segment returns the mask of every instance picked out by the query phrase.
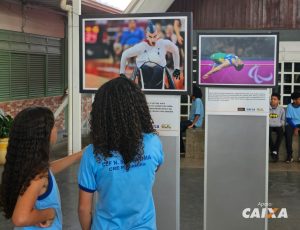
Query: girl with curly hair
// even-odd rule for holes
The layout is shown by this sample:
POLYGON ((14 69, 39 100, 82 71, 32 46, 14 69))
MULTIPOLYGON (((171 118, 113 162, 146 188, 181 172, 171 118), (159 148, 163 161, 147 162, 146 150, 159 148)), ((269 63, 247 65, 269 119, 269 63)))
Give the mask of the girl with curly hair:
POLYGON ((156 218, 152 190, 155 178, 155 174, 159 167, 163 162, 163 152, 160 140, 153 127, 153 122, 149 112, 145 96, 138 87, 130 80, 120 77, 104 84, 97 92, 92 106, 91 119, 91 132, 92 144, 87 147, 82 158, 78 175, 79 190, 79 206, 78 210, 80 222, 83 230, 110 229, 131 229, 140 230, 145 229, 156 230, 156 218), (98 194, 98 199, 93 213, 92 205, 93 197, 96 190, 98 194))
POLYGON ((62 229, 62 220, 61 207, 59 193, 53 173, 56 173, 66 168, 81 158, 82 152, 80 152, 53 162, 49 163, 49 159, 50 145, 55 143, 57 138, 57 131, 54 125, 54 117, 52 112, 48 108, 42 107, 31 107, 23 110, 15 117, 12 128, 10 132, 9 141, 4 169, 2 176, 2 182, 0 190, 0 206, 4 214, 7 219, 11 218, 13 223, 17 227, 14 229, 22 229, 26 230, 35 229, 53 229, 57 230, 62 229))

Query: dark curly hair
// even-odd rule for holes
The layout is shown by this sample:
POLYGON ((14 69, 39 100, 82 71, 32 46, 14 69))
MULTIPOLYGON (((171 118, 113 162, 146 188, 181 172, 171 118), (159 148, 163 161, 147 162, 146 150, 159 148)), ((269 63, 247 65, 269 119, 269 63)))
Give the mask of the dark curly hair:
POLYGON ((143 133, 156 133, 146 100, 145 96, 139 88, 130 80, 125 78, 119 77, 108 82, 98 89, 92 106, 91 119, 90 123, 91 127, 91 137, 94 148, 94 153, 97 161, 99 161, 99 154, 107 158, 112 156, 110 151, 118 151, 122 156, 127 171, 130 167, 130 163, 135 161, 139 162, 143 154, 143 146, 142 137, 143 133))
POLYGON ((30 183, 36 176, 46 173, 49 168, 49 162, 50 140, 51 131, 54 125, 54 117, 52 111, 44 107, 32 107, 24 109, 15 118, 10 132, 6 158, 6 162, 4 166, 4 170, 2 176, 2 183, 0 189, 0 206, 6 218, 11 218, 17 201, 18 196, 24 194, 30 183))
POLYGON ((193 96, 196 98, 200 98, 201 100, 202 96, 202 92, 200 88, 197 84, 193 84, 193 88, 192 95, 193 96))

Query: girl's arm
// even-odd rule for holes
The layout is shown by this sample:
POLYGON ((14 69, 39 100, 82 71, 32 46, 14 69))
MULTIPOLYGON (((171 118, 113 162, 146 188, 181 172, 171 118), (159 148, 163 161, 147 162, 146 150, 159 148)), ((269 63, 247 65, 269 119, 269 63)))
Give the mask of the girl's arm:
POLYGON ((92 218, 92 209, 93 193, 91 193, 84 191, 81 188, 79 192, 79 197, 78 212, 80 224, 81 224, 82 230, 90 230, 91 226, 92 218))
POLYGON ((60 172, 66 168, 70 166, 81 159, 82 155, 82 154, 84 150, 82 150, 78 152, 66 157, 56 160, 50 163, 50 170, 55 174, 60 172))
POLYGON ((14 225, 18 227, 25 226, 32 226, 49 220, 53 220, 55 217, 55 209, 51 208, 40 210, 34 209, 34 205, 44 186, 46 184, 47 178, 45 177, 40 178, 39 174, 35 179, 33 179, 23 195, 18 197, 18 198, 12 217, 12 221, 14 225))

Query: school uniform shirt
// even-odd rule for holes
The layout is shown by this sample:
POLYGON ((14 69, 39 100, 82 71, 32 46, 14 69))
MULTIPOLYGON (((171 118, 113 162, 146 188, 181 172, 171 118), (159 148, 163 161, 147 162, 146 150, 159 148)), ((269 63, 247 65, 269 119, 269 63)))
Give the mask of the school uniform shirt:
POLYGON ((287 108, 286 117, 286 121, 290 126, 294 128, 300 125, 300 106, 296 106, 293 104, 288 104, 287 108))
POLYGON ((279 106, 272 108, 270 104, 269 113, 269 126, 272 127, 281 127, 285 125, 285 111, 283 107, 279 106))
POLYGON ((192 104, 190 113, 189 120, 193 122, 194 119, 196 115, 198 115, 200 116, 198 120, 195 125, 197 127, 201 127, 203 122, 204 112, 203 104, 201 99, 200 98, 196 98, 196 99, 192 101, 192 104))
POLYGON ((54 220, 51 226, 46 228, 42 228, 34 226, 20 227, 15 227, 14 230, 61 230, 62 228, 62 216, 61 205, 60 196, 57 184, 55 178, 50 170, 49 169, 48 178, 48 187, 46 192, 40 196, 38 198, 35 204, 35 209, 42 210, 40 209, 54 208, 56 212, 56 215, 54 220))
POLYGON ((91 230, 98 230, 156 230, 156 216, 152 192, 152 188, 154 183, 156 170, 164 161, 162 146, 159 137, 154 134, 143 134, 144 153, 143 158, 140 163, 134 162, 130 164, 130 168, 127 172, 121 156, 118 152, 112 152, 112 157, 106 159, 101 155, 97 155, 98 161, 95 158, 93 145, 89 145, 86 149, 81 160, 78 176, 79 189, 93 194, 96 190, 99 194, 95 209, 93 213, 91 230))

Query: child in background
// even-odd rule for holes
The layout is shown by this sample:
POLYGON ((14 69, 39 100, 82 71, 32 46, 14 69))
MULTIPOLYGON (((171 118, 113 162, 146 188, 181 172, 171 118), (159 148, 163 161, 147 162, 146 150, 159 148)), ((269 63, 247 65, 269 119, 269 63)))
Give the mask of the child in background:
POLYGON ((59 192, 57 186, 53 173, 56 173, 66 168, 81 158, 82 152, 77 153, 53 162, 49 163, 49 159, 50 145, 55 143, 57 138, 57 131, 54 125, 54 117, 52 112, 48 108, 42 107, 30 107, 22 111, 15 117, 9 137, 9 141, 4 169, 2 176, 2 182, 0 192, 0 206, 4 214, 7 219, 11 218, 17 230, 44 229, 62 230, 62 218, 59 192))
POLYGON ((79 219, 83 230, 115 229, 156 230, 156 217, 152 189, 154 183, 156 171, 163 162, 163 152, 160 140, 153 127, 153 122, 149 112, 145 96, 138 87, 131 80, 124 78, 117 78, 106 83, 100 88, 96 94, 92 107, 91 118, 91 135, 93 144, 89 145, 84 153, 82 158, 78 175, 78 181, 80 190, 79 197, 79 219), (98 194, 98 199, 95 207, 93 210, 93 198, 96 191, 98 194))
POLYGON ((283 127, 285 124, 285 111, 283 107, 279 106, 280 96, 278 93, 273 93, 271 96, 270 108, 269 117, 269 145, 271 153, 271 156, 274 161, 278 161, 279 157, 279 150, 282 139, 284 134, 283 127), (276 134, 276 139, 275 144, 272 137, 273 132, 277 133, 276 134))
POLYGON ((293 103, 288 104, 287 108, 286 117, 286 123, 287 123, 285 128, 286 140, 287 157, 286 161, 287 163, 291 163, 293 161, 293 157, 292 156, 293 152, 292 147, 293 135, 297 136, 299 135, 300 121, 300 92, 294 92, 291 94, 291 98, 293 101, 293 103))
POLYGON ((180 122, 180 152, 182 157, 186 156, 185 155, 185 148, 183 139, 183 135, 187 128, 194 128, 202 127, 203 120, 204 116, 204 109, 203 104, 201 99, 202 97, 202 93, 200 88, 195 84, 193 84, 193 92, 191 96, 192 100, 192 104, 189 119, 180 122))

